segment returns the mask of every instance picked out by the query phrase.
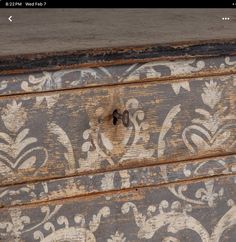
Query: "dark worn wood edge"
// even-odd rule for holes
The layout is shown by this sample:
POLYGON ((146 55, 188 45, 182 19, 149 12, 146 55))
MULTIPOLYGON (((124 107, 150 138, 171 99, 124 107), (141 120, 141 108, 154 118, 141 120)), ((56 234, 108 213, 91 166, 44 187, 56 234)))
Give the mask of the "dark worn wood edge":
POLYGON ((196 57, 208 57, 230 55, 228 56, 236 55, 236 39, 231 39, 227 40, 209 40, 205 41, 173 43, 153 45, 129 47, 103 48, 83 50, 62 52, 57 52, 33 54, 29 54, 14 56, 0 56, 0 74, 21 73, 46 70, 55 70, 69 68, 74 68, 87 66, 91 67, 112 65, 115 64, 121 64, 139 62, 145 62, 155 60, 167 60, 196 57))

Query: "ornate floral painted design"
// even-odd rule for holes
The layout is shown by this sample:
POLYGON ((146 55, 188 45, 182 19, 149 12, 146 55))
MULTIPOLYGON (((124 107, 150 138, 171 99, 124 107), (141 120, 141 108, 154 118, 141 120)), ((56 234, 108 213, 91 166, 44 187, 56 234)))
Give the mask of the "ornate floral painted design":
MULTIPOLYGON (((141 159, 147 157, 151 157, 154 152, 153 149, 148 150, 143 146, 149 141, 149 136, 148 132, 144 132, 148 129, 148 124, 145 120, 145 114, 139 107, 139 103, 137 99, 133 98, 128 100, 125 106, 127 110, 133 109, 137 110, 135 112, 130 114, 130 118, 131 124, 128 128, 121 142, 125 149, 125 150, 119 159, 117 163, 121 163, 131 158, 135 155, 136 157, 141 159)), ((99 130, 94 130, 92 126, 90 129, 84 131, 83 137, 86 141, 82 144, 82 151, 87 153, 87 159, 79 159, 80 167, 85 168, 88 166, 100 166, 100 161, 106 160, 109 164, 114 165, 114 161, 108 153, 112 153, 113 147, 112 141, 104 133, 99 130), (94 162, 94 165, 90 164, 94 162)))
MULTIPOLYGON (((30 114, 26 108, 26 104, 29 100, 29 98, 25 98, 20 101, 15 100, 8 102, 2 109, 0 115, 3 125, 0 134, 0 166, 1 172, 0 176, 6 174, 17 174, 17 172, 23 172, 30 169, 30 174, 37 174, 39 168, 43 167, 47 162, 49 158, 49 154, 48 150, 45 146, 41 145, 39 139, 30 133, 34 133, 36 129, 33 127, 27 127, 31 118, 30 114)), ((64 156, 67 165, 65 170, 67 174, 76 169, 75 164, 75 160, 72 146, 68 137, 64 130, 60 126, 53 122, 49 122, 47 126, 47 133, 53 135, 55 141, 66 149, 64 156)), ((58 101, 49 96, 49 98, 42 96, 41 99, 46 98, 50 103, 53 99, 53 105, 58 101)), ((35 103, 31 103, 36 109, 40 109, 37 97, 36 98, 35 103)), ((48 104, 48 108, 51 108, 52 103, 48 104)), ((21 190, 25 192, 28 191, 28 188, 21 190)), ((4 195, 10 194, 5 190, 4 195)), ((11 194, 15 194, 12 190, 11 194)))
POLYGON ((47 223, 47 221, 51 219, 58 211, 61 207, 61 205, 57 205, 52 209, 51 210, 49 206, 45 206, 41 207, 40 212, 42 213, 41 220, 35 225, 29 227, 31 228, 26 228, 25 229, 26 225, 30 225, 31 221, 30 217, 26 215, 23 215, 21 210, 19 208, 15 208, 9 209, 10 222, 2 222, 0 223, 0 227, 1 233, 0 231, 0 236, 12 236, 16 242, 20 241, 20 235, 27 233, 34 230, 43 224, 47 223))
MULTIPOLYGON (((16 208, 10 210, 11 222, 3 223, 5 222, 0 223, 0 230, 5 230, 7 233, 0 232, 1 237, 8 234, 14 237, 16 241, 20 241, 20 235, 26 233, 30 231, 34 231, 33 236, 34 241, 46 242, 57 241, 79 241, 96 242, 96 237, 95 239, 94 233, 98 228, 101 221, 102 217, 106 218, 110 215, 110 211, 109 207, 105 207, 101 208, 97 214, 93 215, 92 220, 88 222, 88 228, 86 228, 86 222, 83 214, 74 214, 74 226, 70 226, 69 222, 66 216, 61 215, 56 218, 56 223, 61 227, 56 229, 54 224, 49 220, 57 215, 61 207, 62 206, 57 205, 51 212, 49 207, 45 206, 41 208, 41 213, 45 214, 42 219, 39 223, 27 229, 25 227, 31 223, 31 218, 22 214, 21 210, 16 208), (45 235, 41 230, 37 230, 42 224, 45 231, 45 235)), ((114 236, 120 236, 118 233, 114 236)))
MULTIPOLYGON (((204 186, 191 194, 192 195, 190 198, 187 194, 187 186, 185 185, 177 185, 170 188, 170 190, 175 196, 191 203, 198 204, 203 204, 207 203, 209 207, 214 207, 216 204, 217 200, 221 200, 224 195, 224 189, 220 187, 217 191, 214 187, 214 182, 215 181, 211 180, 209 181, 203 182, 204 186)), ((204 170, 206 170, 208 175, 210 176, 214 176, 216 170, 220 170, 221 174, 229 174, 227 173, 234 170, 234 165, 230 166, 230 170, 227 165, 227 164, 224 160, 219 158, 219 159, 214 160, 210 159, 205 161, 200 164, 189 167, 189 165, 185 166, 183 171, 185 176, 188 177, 192 176, 196 176, 199 174, 204 170)))
POLYGON ((209 81, 211 82, 206 82, 205 85, 205 87, 203 87, 203 91, 204 91, 201 96, 202 98, 203 103, 207 105, 212 109, 214 108, 217 103, 219 103, 222 96, 222 89, 217 83, 212 80, 209 81))
MULTIPOLYGON (((184 128, 182 135, 183 142, 191 153, 214 150, 223 147, 228 148, 227 146, 232 147, 235 145, 235 141, 233 129, 236 127, 235 122, 236 116, 232 113, 228 112, 229 107, 220 105, 223 97, 224 85, 217 84, 217 81, 211 80, 209 82, 205 82, 201 96, 203 104, 207 106, 206 109, 200 108, 196 108, 195 111, 201 117, 190 120, 193 124, 184 128)), ((215 202, 217 199, 221 199, 224 194, 224 189, 220 188, 217 192, 214 187, 214 181, 209 182, 204 182, 204 187, 197 190, 191 193, 192 197, 190 198, 188 194, 188 187, 185 185, 177 185, 169 188, 172 193, 177 197, 190 203, 197 204, 202 204, 207 203, 211 207, 215 206, 215 202)), ((180 104, 170 110, 166 117, 162 127, 162 131, 160 133, 158 146, 159 156, 163 156, 166 147, 165 144, 165 136, 173 124, 172 120, 174 116, 175 118, 177 106, 180 113, 180 104)), ((222 173, 228 172, 224 162, 225 161, 219 160, 210 164, 210 170, 208 165, 208 161, 204 162, 200 165, 190 170, 185 167, 184 172, 186 177, 190 176, 192 173, 196 175, 200 169, 208 169, 208 175, 214 175, 214 167, 222 167, 222 173)), ((168 180, 165 165, 162 169, 162 176, 168 180)))
MULTIPOLYGON (((39 202, 50 201, 56 199, 62 199, 65 197, 72 197, 97 193, 109 192, 113 191, 136 188, 144 186, 156 186, 175 182, 188 181, 205 177, 217 176, 222 174, 227 175, 233 175, 236 171, 236 155, 230 155, 230 156, 210 158, 211 159, 199 160, 194 162, 190 161, 183 163, 179 162, 178 164, 167 164, 144 167, 97 173, 87 176, 87 175, 67 177, 59 179, 53 179, 46 181, 42 181, 26 184, 20 184, 12 186, 0 187, 0 206, 11 206, 16 205, 29 204, 35 201, 39 202)), ((225 192, 223 188, 216 189, 214 182, 206 182, 201 183, 205 186, 197 189, 189 184, 188 189, 184 184, 172 185, 169 189, 175 196, 190 203, 203 205, 208 203, 208 206, 213 207, 224 197, 225 192), (189 194, 189 189, 193 191, 189 194)))
POLYGON ((67 162, 68 166, 68 167, 66 170, 66 174, 69 174, 76 169, 76 162, 75 160, 73 148, 70 140, 68 136, 64 130, 58 125, 57 124, 52 122, 53 123, 48 124, 48 128, 49 132, 50 133, 54 134, 56 136, 56 140, 66 149, 66 153, 65 151, 64 156, 67 162))
MULTIPOLYGON (((145 113, 139 108, 139 104, 138 100, 133 98, 127 101, 125 107, 128 111, 129 109, 135 110, 134 113, 129 114, 131 123, 126 132, 121 143, 123 147, 124 151, 119 157, 118 161, 114 161, 111 156, 114 149, 112 142, 102 131, 98 129, 94 130, 92 123, 90 129, 84 131, 83 137, 86 141, 82 144, 82 151, 87 154, 85 159, 79 159, 80 170, 86 170, 86 168, 94 167, 98 168, 101 166, 101 162, 105 161, 112 165, 123 163, 128 160, 135 156, 139 159, 147 158, 152 156, 154 152, 154 149, 147 149, 143 146, 149 141, 149 135, 146 131, 148 128, 148 124, 145 120, 145 113)), ((125 188, 129 183, 129 175, 121 171, 119 176, 123 177, 122 183, 125 188)), ((112 177, 104 177, 104 182, 106 178, 106 183, 112 186, 112 177)), ((105 182, 101 185, 104 186, 105 182)))
MULTIPOLYGON (((1 86, 0 87, 0 95, 12 93, 37 92, 70 88, 75 88, 85 86, 89 86, 119 83, 123 83, 142 80, 142 79, 168 77, 168 76, 175 77, 179 77, 203 72, 216 71, 219 69, 229 70, 236 66, 235 57, 216 57, 212 58, 205 58, 203 59, 199 58, 187 60, 167 61, 158 61, 143 63, 138 63, 127 65, 120 65, 104 67, 86 68, 81 68, 68 70, 52 71, 50 72, 44 71, 32 74, 2 76, 0 79, 1 86)), ((187 82, 183 82, 180 86, 178 83, 173 83, 172 87, 177 96, 182 88, 189 91, 189 86, 187 82)))
MULTIPOLYGON (((3 185, 0 189, 0 205, 5 206, 0 217, 0 238, 16 241, 57 241, 112 242, 147 241, 180 242, 188 232, 193 241, 213 242, 226 240, 226 235, 236 223, 235 212, 235 177, 233 182, 224 176, 224 183, 209 177, 235 174, 235 157, 225 155, 234 152, 236 120, 235 111, 235 75, 218 77, 192 78, 181 80, 148 82, 141 85, 136 83, 78 90, 65 90, 59 94, 45 93, 3 98, 0 115, 1 126, 0 139, 0 167, 3 185), (129 128, 119 127, 119 136, 116 141, 108 127, 114 130, 114 126, 102 126, 98 119, 93 119, 93 114, 105 115, 110 99, 129 111, 130 123, 129 128), (190 162, 189 158, 202 156, 214 151, 223 153, 224 157, 207 159, 190 162), (25 172, 34 179, 47 179, 42 181, 27 183, 27 179, 21 180, 20 172, 25 172), (209 211, 217 214, 208 226, 205 214, 209 211), (54 200, 64 199, 63 204, 52 206, 42 206, 41 202, 54 204, 54 200), (20 184, 13 186, 3 182, 9 177, 20 184), (185 159, 185 163, 171 164, 172 161, 180 161, 185 159), (104 194, 100 196, 89 196, 85 199, 83 195, 104 194), (32 204, 26 208, 14 205, 32 204), (196 183, 191 180, 201 178, 205 179, 196 183), (163 184, 163 188, 153 188, 163 184), (162 161, 170 163, 159 165, 162 161), (130 225, 132 233, 127 232, 130 225), (139 163, 144 167, 135 167, 139 163), (112 194, 119 194, 115 199, 112 194), (121 197, 124 192, 127 197, 121 197), (106 172, 96 173, 102 170, 106 172)), ((22 76, 17 81, 5 76, 0 88, 0 93, 40 92, 88 86, 141 81, 146 78, 158 78, 170 76, 184 76, 220 68, 232 69, 236 66, 234 58, 224 57, 214 60, 185 60, 178 62, 158 62, 110 67, 88 68, 55 72, 45 72, 22 76)))
POLYGON ((162 125, 158 140, 158 157, 162 157, 166 148, 166 144, 165 137, 172 126, 173 124, 173 120, 176 116, 181 110, 181 105, 179 104, 177 105, 175 105, 168 113, 162 125))
MULTIPOLYGON (((60 76, 63 74, 55 73, 43 72, 41 77, 36 77, 33 75, 29 75, 28 80, 29 81, 23 81, 21 84, 21 89, 25 91, 26 92, 41 92, 45 90, 47 90, 54 87, 59 88, 61 87, 60 82, 61 81, 60 76)), ((59 97, 59 96, 57 93, 56 95, 50 96, 45 96, 47 95, 41 96, 37 96, 36 99, 36 105, 40 105, 42 104, 45 99, 48 107, 49 108, 50 108, 54 106, 54 105, 57 101, 59 97)))
MULTIPOLYGON (((17 207, 2 211, 0 221, 0 235, 3 241, 39 241, 47 242, 58 241, 110 242, 151 241, 179 242, 188 239, 192 241, 211 242, 233 242, 234 238, 236 222, 235 189, 234 177, 209 178, 209 182, 215 183, 216 187, 224 187, 225 195, 221 201, 217 201, 214 207, 197 204, 192 204, 178 200, 171 194, 167 187, 140 188, 140 191, 134 196, 134 191, 129 191, 103 196, 97 196, 90 198, 79 198, 67 200, 60 204, 47 206, 38 204, 28 207, 17 207)), ((193 181, 188 185, 202 187, 202 181, 193 181)))
POLYGON ((23 81, 21 84, 22 91, 23 90, 27 92, 38 91, 43 91, 53 87, 54 86, 60 88, 61 84, 61 80, 60 78, 64 73, 63 74, 60 72, 52 73, 43 71, 41 76, 37 77, 34 75, 29 75, 28 80, 29 81, 23 81))
POLYGON ((108 207, 104 207, 98 212, 99 213, 95 215, 94 214, 92 219, 88 224, 88 228, 86 228, 86 222, 84 216, 81 214, 76 214, 74 217, 75 226, 70 226, 69 222, 66 216, 59 216, 57 219, 57 224, 62 226, 63 227, 56 230, 54 225, 50 222, 46 222, 44 225, 44 229, 47 231, 51 231, 50 235, 45 236, 42 232, 38 230, 34 232, 34 238, 35 240, 39 240, 41 242, 50 242, 54 240, 59 241, 79 241, 96 242, 96 237, 95 239, 94 233, 98 228, 101 221, 102 217, 106 217, 110 215, 110 210, 108 207))
POLYGON ((0 152, 1 150, 0 159, 0 164, 2 173, 10 172, 11 173, 17 170, 30 168, 35 166, 38 167, 42 166, 46 162, 48 158, 48 154, 46 149, 37 144, 37 138, 29 136, 30 129, 24 128, 25 124, 28 119, 28 115, 23 106, 21 102, 17 103, 14 99, 13 102, 2 109, 1 116, 3 122, 9 133, 0 132, 0 152))
MULTIPOLYGON (((189 91, 182 88, 182 81, 164 82, 158 82, 146 84, 142 87, 135 84, 125 86, 93 89, 64 91, 58 98, 54 99, 55 94, 51 93, 6 99, 2 105, 1 112, 2 130, 0 139, 2 152, 0 152, 1 164, 5 172, 1 172, 3 186, 13 181, 22 182, 17 176, 21 172, 36 174, 35 179, 41 179, 41 175, 53 177, 60 177, 70 175, 78 175, 87 171, 92 172, 122 166, 128 167, 145 161, 145 165, 168 161, 187 160, 192 157, 203 157, 209 151, 218 152, 216 155, 233 152, 235 145, 235 118, 234 111, 235 107, 233 86, 234 82, 234 75, 229 76, 188 79, 189 91), (112 102, 111 109, 108 114, 106 103, 113 100, 118 100, 121 108, 129 110, 130 124, 128 128, 121 125, 114 127, 110 116, 115 106, 112 102), (171 85, 174 83, 179 84, 179 91, 176 96, 171 85), (107 123, 98 119, 105 116, 107 123), (94 96, 98 99, 98 103, 93 102, 94 96), (37 97, 44 101, 38 103, 37 97), (7 176, 7 172, 12 173, 11 177, 7 176), (49 100, 54 100, 51 104, 49 100)), ((116 188, 114 180, 119 179, 112 174, 107 174, 99 182, 100 188, 104 190, 116 188)), ((123 169, 119 174, 121 188, 129 188, 131 183, 131 176, 128 171, 123 169)), ((181 187, 172 193, 186 199, 185 187, 181 187)), ((199 203, 208 202, 198 195, 188 199, 199 203)), ((219 196, 214 195, 214 200, 222 197, 221 192, 204 187, 207 192, 217 193, 219 196)), ((31 77, 34 83, 46 82, 51 79, 44 77, 42 82, 31 77)), ((165 168, 161 166, 163 177, 167 177, 165 173, 165 168)), ((185 170, 187 178, 188 169, 185 170)), ((10 194, 4 190, 4 194, 10 194)))
MULTIPOLYGON (((121 211, 125 214, 129 212, 130 209, 132 209, 137 226, 140 228, 137 235, 138 239, 151 239, 155 233, 158 233, 161 228, 165 226, 168 233, 176 234, 183 230, 191 230, 198 234, 202 242, 211 242, 220 241, 222 235, 224 231, 236 225, 236 215, 235 217, 236 208, 235 204, 230 204, 231 208, 223 215, 219 221, 215 226, 211 235, 209 233, 200 222, 192 216, 190 214, 192 210, 192 205, 187 205, 181 209, 181 202, 175 201, 170 205, 168 201, 164 200, 159 205, 157 214, 153 216, 153 213, 156 213, 157 208, 154 206, 149 206, 147 210, 147 216, 143 215, 138 210, 135 204, 129 202, 124 204, 121 211)), ((176 239, 178 238, 171 237, 166 237, 164 241, 180 241, 176 239)))
POLYGON ((223 86, 221 86, 216 82, 210 79, 210 82, 205 82, 205 87, 203 87, 203 92, 201 95, 203 103, 211 109, 209 110, 200 108, 196 108, 195 112, 199 114, 200 118, 191 119, 193 124, 185 128, 182 135, 185 144, 189 150, 193 153, 200 150, 213 150, 223 146, 226 144, 230 146, 234 145, 234 141, 230 144, 227 142, 233 134, 230 130, 232 127, 236 127, 235 121, 236 117, 233 113, 227 113, 228 106, 219 107, 217 104, 219 104, 222 98, 223 86))

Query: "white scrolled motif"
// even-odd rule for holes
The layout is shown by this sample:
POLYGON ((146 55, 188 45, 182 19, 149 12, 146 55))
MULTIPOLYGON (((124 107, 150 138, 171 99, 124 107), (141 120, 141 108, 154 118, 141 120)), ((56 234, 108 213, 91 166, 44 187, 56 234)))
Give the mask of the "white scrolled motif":
MULTIPOLYGON (((7 104, 1 111, 1 117, 3 122, 5 126, 9 133, 0 132, 0 152, 1 150, 0 159, 0 165, 2 173, 6 172, 13 173, 17 170, 30 168, 34 168, 38 168, 42 166, 47 162, 48 158, 48 153, 46 148, 37 145, 38 139, 34 137, 27 137, 31 129, 26 128, 22 129, 25 125, 28 119, 27 113, 21 102, 18 104, 14 99, 11 104, 7 104)), ((37 170, 35 169, 35 173, 37 170)))
POLYGON ((96 239, 94 233, 98 228, 100 224, 102 216, 103 218, 108 217, 110 214, 110 208, 108 207, 102 207, 96 215, 93 215, 92 219, 88 224, 88 228, 86 228, 86 222, 83 214, 77 214, 74 216, 74 220, 76 224, 71 226, 67 217, 65 216, 61 216, 57 218, 57 222, 60 226, 64 226, 61 228, 55 229, 55 225, 50 222, 48 222, 44 225, 44 229, 48 231, 50 229, 51 229, 51 233, 45 236, 40 230, 34 232, 34 239, 38 240, 41 242, 54 242, 52 241, 63 242, 67 241, 74 242, 96 242, 96 239))
MULTIPOLYGON (((194 154, 200 151, 206 151, 215 150, 220 148, 226 150, 235 146, 234 133, 231 129, 236 129, 235 121, 236 115, 233 113, 226 114, 228 107, 218 107, 218 105, 222 99, 223 87, 219 85, 216 81, 210 80, 209 82, 205 82, 205 86, 203 88, 203 92, 201 96, 203 103, 208 107, 205 109, 196 107, 195 112, 200 115, 200 118, 195 118, 192 120, 192 124, 184 128, 182 135, 183 142, 190 152, 194 154)), ((211 207, 215 206, 216 201, 222 198, 224 191, 223 189, 214 190, 214 182, 205 182, 205 187, 198 189, 195 193, 195 197, 188 197, 187 192, 188 187, 185 185, 178 185, 170 187, 169 190, 177 197, 190 203, 202 205, 206 203, 211 207)), ((198 169, 205 169, 202 167, 207 167, 207 163, 212 161, 207 161, 191 170, 184 166, 183 173, 187 177, 198 174, 198 169)), ((222 167, 222 173, 227 173, 229 172, 222 162, 219 160, 214 162, 214 165, 222 167)), ((165 166, 162 171, 163 177, 167 178, 165 166)), ((213 168, 208 170, 208 174, 214 175, 213 168)))
MULTIPOLYGON (((149 214, 147 217, 141 214, 134 203, 130 202, 124 203, 121 209, 123 214, 127 214, 132 208, 136 224, 139 228, 137 236, 140 239, 151 239, 162 227, 166 227, 168 233, 176 234, 183 230, 189 230, 194 231, 198 235, 202 242, 219 242, 222 235, 225 230, 231 229, 236 223, 236 207, 234 203, 229 203, 232 207, 225 213, 214 228, 212 234, 210 235, 200 222, 188 213, 192 211, 191 205, 187 205, 186 207, 182 207, 179 201, 175 201, 170 206, 168 202, 164 200, 160 203, 158 213, 154 215, 149 214)), ((162 242, 179 242, 178 239, 171 236, 167 236, 162 242)))
POLYGON ((205 62, 201 60, 197 61, 197 63, 195 59, 190 59, 192 60, 179 60, 178 62, 164 61, 149 62, 137 67, 137 64, 132 65, 128 70, 122 74, 118 81, 121 82, 125 82, 130 81, 139 80, 141 76, 145 75, 145 78, 154 78, 163 76, 163 71, 160 69, 164 68, 168 73, 168 75, 174 75, 174 76, 197 72, 205 68, 205 62), (194 66, 195 61, 197 66, 194 66))
MULTIPOLYGON (((52 210, 48 207, 50 206, 45 206, 41 207, 41 213, 44 214, 38 223, 36 224, 31 225, 31 218, 27 215, 22 215, 22 209, 18 208, 9 209, 10 221, 7 222, 5 221, 0 222, 0 237, 7 237, 12 236, 17 239, 14 240, 16 241, 22 241, 20 238, 22 234, 29 233, 27 232, 33 231, 40 226, 43 225, 45 230, 55 230, 54 226, 49 220, 59 211, 62 206, 63 205, 57 205, 52 210), (25 225, 27 225, 27 228, 25 228, 25 225)), ((44 238, 43 233, 39 231, 35 231, 34 233, 34 237, 40 240, 44 238)))
MULTIPOLYGON (((29 75, 28 81, 23 81, 21 84, 21 89, 27 92, 36 92, 40 91, 49 90, 56 87, 59 88, 61 87, 61 76, 65 75, 67 72, 65 71, 63 72, 57 72, 53 73, 47 72, 42 72, 41 76, 37 77, 33 75, 29 75)), ((58 101, 59 95, 60 94, 56 94, 54 95, 37 96, 36 99, 36 106, 37 106, 41 105, 44 100, 46 100, 47 106, 48 108, 52 108, 56 103, 58 101)))
MULTIPOLYGON (((148 130, 149 126, 145 119, 145 114, 143 110, 139 109, 139 103, 137 99, 131 98, 126 102, 125 107, 128 110, 132 110, 129 115, 130 121, 130 125, 124 133, 124 137, 119 144, 123 151, 116 162, 111 155, 112 152, 115 148, 111 140, 107 137, 105 132, 98 127, 94 130, 91 123, 90 124, 91 128, 84 131, 83 133, 83 137, 85 141, 82 146, 82 151, 86 153, 86 158, 79 158, 79 164, 80 166, 79 170, 83 171, 91 168, 92 167, 97 168, 101 168, 101 162, 105 161, 111 165, 115 165, 117 163, 121 163, 134 157, 134 156, 140 159, 149 158, 153 156, 155 149, 146 149, 145 144, 149 141, 150 137, 148 130)), ((112 175, 107 174, 104 178, 101 185, 103 190, 107 187, 113 187, 113 179, 112 175)), ((120 175, 122 187, 128 187, 130 183, 129 178, 129 174, 122 171, 121 170, 120 175)), ((101 113, 105 110, 100 107, 95 111, 101 113)))
MULTIPOLYGON (((191 192, 192 195, 195 195, 195 197, 189 198, 187 195, 188 186, 184 185, 178 185, 170 187, 169 188, 170 191, 177 197, 190 203, 202 205, 207 203, 209 207, 213 207, 216 206, 216 201, 222 199, 224 196, 224 189, 222 188, 216 189, 214 186, 214 180, 209 180, 204 182, 203 181, 204 187, 197 189, 194 194, 194 191, 191 192), (183 193, 186 192, 185 194, 183 193)), ((212 176, 216 174, 214 169, 212 168, 217 168, 218 173, 220 170, 222 174, 229 174, 233 171, 234 167, 231 167, 231 169, 227 166, 226 162, 220 159, 208 159, 195 166, 190 165, 192 166, 185 165, 183 169, 183 173, 186 177, 190 177, 190 176, 194 177, 200 175, 198 174, 202 174, 203 171, 212 176)))
POLYGON ((52 122, 53 123, 48 124, 48 127, 49 133, 56 135, 56 137, 57 141, 65 147, 67 152, 64 153, 64 156, 67 162, 68 167, 66 167, 66 174, 69 174, 74 172, 76 168, 76 164, 74 154, 73 148, 70 140, 68 136, 64 130, 58 125, 56 123, 52 122))
POLYGON ((159 214, 150 216, 147 218, 140 213, 139 213, 137 208, 135 204, 129 202, 124 204, 122 207, 122 213, 128 213, 131 207, 134 214, 136 224, 140 228, 137 235, 138 239, 151 239, 155 233, 159 231, 162 227, 167 226, 167 232, 170 232, 174 234, 182 230, 187 229, 194 230, 201 238, 203 242, 209 242, 209 234, 201 224, 201 223, 191 216, 186 213, 190 212, 192 208, 189 205, 184 208, 181 208, 181 204, 177 201, 171 204, 170 208, 168 201, 162 201, 159 206, 159 214))
POLYGON ((97 215, 93 215, 93 219, 89 222, 89 225, 90 231, 95 232, 97 230, 101 220, 101 217, 108 217, 110 215, 110 211, 109 207, 104 207, 101 209, 100 210, 97 215))
POLYGON ((213 207, 215 204, 215 200, 218 199, 222 198, 224 194, 224 190, 223 188, 219 189, 219 191, 218 192, 214 191, 214 180, 204 181, 205 187, 206 188, 201 188, 196 191, 195 196, 197 198, 203 200, 201 201, 206 201, 208 203, 209 207, 213 207))
POLYGON ((166 147, 166 144, 164 139, 168 131, 169 131, 173 124, 173 120, 176 116, 181 110, 181 105, 179 104, 177 105, 175 105, 168 113, 162 125, 162 127, 159 135, 158 144, 158 157, 162 157, 164 155, 164 151, 166 147))
POLYGON ((57 218, 57 222, 59 225, 63 225, 64 223, 65 228, 69 228, 69 223, 68 219, 64 216, 61 216, 57 218))
POLYGON ((231 62, 230 57, 225 57, 225 62, 226 64, 231 66, 232 64, 232 66, 236 65, 236 61, 232 61, 231 62))
POLYGON ((221 236, 222 236, 224 231, 231 229, 232 229, 232 227, 236 225, 236 208, 235 204, 230 205, 232 206, 221 218, 215 227, 214 226, 213 232, 211 236, 210 242, 220 242, 221 236))
POLYGON ((38 231, 37 231, 35 239, 37 238, 40 239, 40 242, 55 242, 53 241, 62 242, 85 242, 96 242, 96 239, 92 232, 83 228, 69 227, 71 228, 66 228, 60 229, 51 234, 44 238, 42 237, 38 237, 38 231))
MULTIPOLYGON (((217 108, 217 105, 220 101, 222 97, 223 88, 216 83, 212 80, 209 82, 205 82, 204 92, 201 95, 203 103, 212 109, 212 112, 198 108, 194 111, 200 115, 200 118, 196 118, 192 120, 193 124, 185 128, 182 134, 183 141, 188 149, 193 153, 194 153, 200 150, 214 150, 223 147, 227 148, 232 146, 226 142, 233 136, 231 129, 236 127, 235 123, 228 123, 236 119, 236 115, 232 114, 226 114, 228 107, 221 107, 217 108)), ((234 145, 234 143, 231 144, 234 145)))

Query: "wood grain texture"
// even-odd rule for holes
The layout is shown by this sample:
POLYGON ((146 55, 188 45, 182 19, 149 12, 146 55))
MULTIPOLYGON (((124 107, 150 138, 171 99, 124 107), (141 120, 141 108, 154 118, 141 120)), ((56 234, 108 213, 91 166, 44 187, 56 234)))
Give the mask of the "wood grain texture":
POLYGON ((24 95, 2 97, 0 105, 1 112, 0 175, 0 184, 3 185, 35 180, 47 179, 85 173, 92 173, 100 171, 141 166, 213 156, 235 153, 235 136, 236 120, 235 112, 236 104, 235 75, 194 78, 164 82, 152 82, 145 84, 130 84, 115 86, 66 91, 55 93, 24 95), (120 122, 113 126, 112 113, 116 109, 122 112, 126 109, 130 112, 130 125, 127 129, 120 122))
MULTIPOLYGON (((107 172, 99 173, 92 175, 84 175, 57 179, 53 179, 46 181, 21 184, 0 188, 0 207, 7 207, 17 205, 21 205, 62 199, 78 196, 86 196, 92 194, 101 194, 107 192, 135 188, 155 186, 163 184, 169 184, 175 182, 180 182, 209 177, 220 175, 236 174, 236 158, 235 154, 230 156, 227 156, 203 159, 193 161, 181 162, 175 164, 157 165, 107 172)), ((176 188, 176 196, 182 197, 181 193, 176 188)))
POLYGON ((170 60, 155 61, 143 63, 137 63, 131 64, 93 67, 86 67, 74 69, 65 69, 57 71, 45 71, 33 73, 22 74, 0 75, 0 95, 7 95, 51 91, 78 88, 103 86, 104 85, 113 85, 135 82, 141 83, 153 80, 159 81, 180 78, 194 77, 214 75, 221 75, 225 74, 236 73, 236 56, 223 56, 219 57, 203 58, 179 59, 170 61, 170 60))
POLYGON ((64 241, 97 242, 140 242, 147 241, 178 242, 183 241, 206 242, 235 242, 236 207, 236 50, 235 29, 232 24, 236 21, 231 10, 143 10, 61 10, 24 10, 20 12, 10 9, 0 15, 0 106, 0 242, 25 242, 38 241, 43 242, 64 241), (114 126, 112 114, 115 109, 119 112, 128 111, 130 123, 127 128, 120 121, 114 126), (226 23, 221 21, 223 13, 232 20, 226 23), (6 22, 9 15, 13 15, 13 23, 6 22))
POLYGON ((1 9, 0 14, 0 33, 2 37, 0 41, 1 50, 0 55, 15 55, 59 51, 64 51, 99 48, 104 47, 131 46, 186 41, 235 38, 236 33, 235 26, 235 13, 234 9, 20 9, 1 9), (230 17, 230 21, 222 21, 222 16, 230 17), (8 16, 13 15, 13 22, 9 23, 8 16))
POLYGON ((236 39, 226 40, 214 40, 176 43, 139 46, 109 48, 73 51, 59 52, 55 52, 36 54, 6 56, 0 57, 0 74, 23 73, 27 73, 35 71, 56 70, 85 67, 94 67, 112 65, 123 64, 138 63, 163 60, 176 60, 201 57, 204 58, 224 56, 235 56, 236 43, 236 39))
POLYGON ((42 242, 63 241, 110 242, 168 241, 221 242, 235 242, 236 208, 235 202, 236 196, 235 176, 227 176, 180 184, 174 184, 150 188, 142 188, 134 190, 117 192, 81 198, 66 199, 55 202, 1 209, 0 226, 0 232, 1 240, 6 242, 19 241, 44 241, 42 242), (176 197, 175 190, 178 190, 182 197, 176 197))

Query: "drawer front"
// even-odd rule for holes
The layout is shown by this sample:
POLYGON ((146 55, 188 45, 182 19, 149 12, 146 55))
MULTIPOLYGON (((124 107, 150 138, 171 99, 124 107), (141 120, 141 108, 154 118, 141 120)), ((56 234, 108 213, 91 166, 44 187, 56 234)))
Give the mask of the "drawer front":
POLYGON ((180 198, 174 194, 176 184, 164 186, 148 188, 142 188, 134 190, 112 193, 108 193, 98 196, 90 196, 82 198, 78 198, 66 199, 55 202, 16 207, 1 210, 0 225, 0 232, 1 240, 6 242, 19 241, 69 241, 114 242, 163 241, 175 241, 214 242, 218 241, 225 242, 234 242, 236 234, 236 209, 235 200, 236 188, 235 184, 236 176, 230 176, 185 183, 179 186, 178 190, 182 197, 180 198))
POLYGON ((26 74, 12 74, 0 75, 0 95, 19 94, 61 90, 88 87, 94 87, 106 85, 112 85, 124 83, 141 82, 139 83, 150 80, 163 80, 197 76, 225 74, 235 72, 236 62, 236 56, 223 56, 221 57, 188 57, 188 59, 164 60, 158 60, 149 62, 114 65, 110 66, 88 67, 84 67, 69 69, 50 71, 36 71, 29 74, 29 70, 26 74))
POLYGON ((83 197, 89 195, 99 194, 130 189, 137 189, 143 187, 152 187, 164 184, 172 184, 178 182, 171 191, 179 200, 186 196, 187 202, 197 192, 192 189, 189 195, 183 195, 184 189, 183 182, 189 182, 192 180, 215 177, 222 175, 232 175, 236 174, 236 155, 230 155, 228 156, 223 156, 196 160, 194 161, 180 162, 158 165, 146 166, 142 167, 103 172, 89 175, 88 174, 47 180, 24 183, 8 186, 4 186, 0 188, 0 207, 11 207, 16 205, 20 205, 52 201, 74 197, 83 197))
POLYGON ((132 84, 75 90, 26 95, 16 95, 2 98, 0 104, 1 113, 0 154, 0 184, 4 185, 19 182, 52 178, 98 171, 141 166, 152 164, 185 160, 204 157, 230 154, 235 152, 236 118, 235 112, 236 104, 236 76, 231 74, 226 76, 217 76, 145 83, 141 84, 132 84), (120 113, 128 109, 131 124, 127 128, 120 122, 113 124, 112 112, 117 109, 120 113))

